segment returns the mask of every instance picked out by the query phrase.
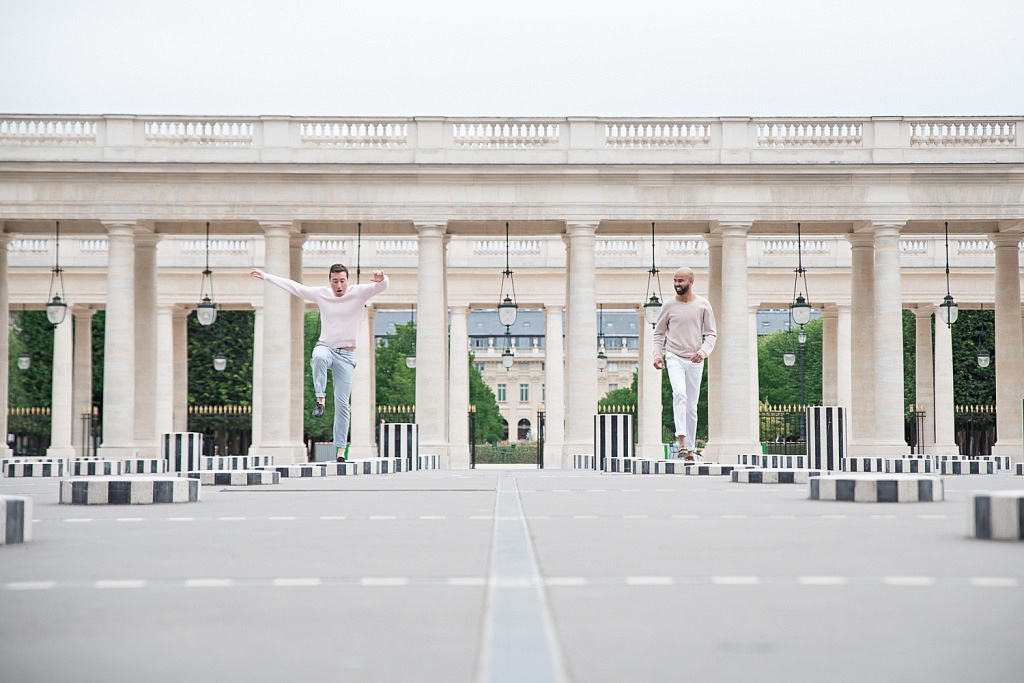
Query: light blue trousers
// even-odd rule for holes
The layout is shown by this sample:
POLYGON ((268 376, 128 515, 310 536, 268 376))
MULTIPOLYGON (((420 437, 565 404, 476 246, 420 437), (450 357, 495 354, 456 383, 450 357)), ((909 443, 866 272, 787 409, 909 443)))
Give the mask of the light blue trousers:
POLYGON ((356 364, 354 350, 334 349, 318 342, 314 347, 311 356, 312 375, 315 395, 319 398, 326 396, 327 369, 331 369, 334 392, 334 409, 333 444, 339 448, 344 448, 347 443, 350 421, 350 399, 353 375, 356 364))

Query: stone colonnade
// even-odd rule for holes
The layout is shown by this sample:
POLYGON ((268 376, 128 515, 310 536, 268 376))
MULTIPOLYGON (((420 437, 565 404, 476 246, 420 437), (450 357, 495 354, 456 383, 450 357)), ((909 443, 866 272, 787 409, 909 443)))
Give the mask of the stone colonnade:
MULTIPOLYGON (((186 308, 158 302, 155 255, 156 236, 142 224, 105 222, 109 243, 107 278, 102 456, 116 458, 155 454, 159 432, 184 430, 187 422, 186 308)), ((851 454, 896 455, 904 452, 901 272, 898 245, 901 223, 860 223, 850 236, 852 271, 849 302, 818 303, 823 315, 823 399, 851 407, 851 454)), ((598 222, 566 222, 567 267, 564 306, 556 294, 545 307, 546 335, 545 371, 547 424, 546 467, 567 467, 573 453, 592 452, 592 419, 597 407, 597 312, 595 240, 598 222)), ((419 241, 417 272, 417 418, 422 452, 440 453, 450 467, 468 467, 468 305, 449 305, 446 264, 447 225, 442 222, 415 223, 419 241)), ((748 284, 747 237, 753 223, 711 222, 707 292, 718 316, 719 343, 709 362, 709 438, 706 455, 721 462, 759 449, 757 414, 757 361, 748 284), (750 419, 731 419, 739 412, 752 414, 750 419)), ((303 363, 301 302, 276 287, 266 286, 256 308, 252 453, 275 455, 283 462, 303 460, 302 427, 303 363)), ((1017 234, 992 236, 996 246, 995 279, 998 439, 993 451, 1020 459, 1024 366, 1017 234)), ((67 455, 82 447, 76 419, 90 399, 82 388, 91 374, 91 353, 88 346, 93 309, 76 307, 69 322, 58 327, 55 339, 52 455, 67 455)), ((918 398, 934 421, 933 452, 953 453, 952 356, 949 330, 941 323, 933 328, 934 306, 917 306, 918 398)), ((352 423, 352 456, 370 456, 374 439, 372 324, 375 310, 372 302, 367 308, 358 347, 352 423)), ((650 367, 652 335, 640 309, 640 454, 658 457, 661 441, 660 375, 650 367)), ((302 236, 291 222, 261 222, 265 247, 265 270, 301 279, 302 236)), ((8 319, 8 265, 3 258, 0 273, 0 324, 8 319)), ((7 364, 0 366, 0 386, 7 401, 7 364)), ((0 341, 0 355, 8 355, 6 338, 0 341)), ((0 247, 10 238, 0 233, 0 247)))

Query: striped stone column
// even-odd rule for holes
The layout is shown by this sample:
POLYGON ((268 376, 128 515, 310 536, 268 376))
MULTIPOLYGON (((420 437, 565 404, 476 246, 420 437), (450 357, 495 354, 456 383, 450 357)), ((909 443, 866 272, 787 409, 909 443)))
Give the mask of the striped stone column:
MULTIPOLYGON (((10 358, 9 335, 6 331, 10 330, 8 263, 8 248, 11 236, 3 232, 3 225, 0 221, 0 330, 4 331, 0 336, 0 406, 8 407, 9 397, 9 372, 10 358)), ((0 410, 0 458, 7 458, 12 457, 12 452, 7 443, 6 436, 8 432, 8 410, 0 410)))
POLYGON ((919 436, 920 445, 929 453, 934 443, 935 425, 935 400, 933 367, 932 321, 933 306, 929 304, 919 305, 913 309, 915 316, 915 401, 918 410, 925 413, 922 425, 922 432, 919 436))
POLYGON ((653 367, 654 328, 645 320, 644 310, 642 306, 637 309, 637 319, 639 341, 638 382, 638 410, 637 415, 639 431, 638 457, 657 459, 663 457, 662 423, 663 417, 663 410, 661 393, 662 372, 653 367))
POLYGON ((954 418, 953 365, 951 329, 940 320, 938 316, 934 316, 934 419, 935 441, 930 452, 934 455, 959 455, 959 449, 955 441, 954 418))
POLYGON ((104 459, 121 459, 135 456, 135 341, 134 258, 135 222, 110 222, 104 224, 108 233, 108 255, 106 305, 104 342, 103 409, 102 441, 97 454, 104 459))
MULTIPOLYGON (((747 234, 751 223, 722 223, 715 226, 722 239, 722 265, 723 281, 720 310, 716 312, 718 339, 714 353, 723 359, 722 371, 721 401, 723 406, 734 406, 746 413, 751 407, 751 354, 748 294, 747 234)), ((760 451, 758 435, 752 433, 749 415, 739 416, 735 419, 722 420, 722 438, 717 456, 720 463, 735 463, 739 454, 760 451)))
POLYGON ((875 436, 875 400, 874 347, 874 239, 870 232, 855 232, 847 236, 851 247, 850 306, 851 326, 851 348, 850 361, 852 370, 849 436, 849 455, 854 456, 868 456, 874 453, 873 444, 875 436))
POLYGON ((1010 456, 1014 462, 1022 462, 1022 402, 1024 398, 1024 339, 1022 335, 1020 269, 1020 243, 1024 235, 1020 230, 1024 223, 1018 222, 1009 226, 1014 232, 1002 232, 991 235, 991 239, 995 245, 995 326, 996 422, 997 440, 992 448, 992 455, 1010 456))
POLYGON ((73 397, 73 322, 66 316, 64 321, 54 329, 53 353, 51 387, 52 391, 51 406, 51 432, 50 445, 46 453, 48 458, 70 458, 75 456, 72 441, 73 417, 72 413, 73 397))
POLYGON ((160 236, 146 230, 138 230, 135 236, 134 299, 135 354, 135 413, 134 437, 138 457, 151 458, 156 457, 158 452, 158 436, 156 429, 157 327, 157 266, 156 251, 160 236))
POLYGON ((565 447, 570 455, 577 453, 590 453, 593 449, 593 422, 598 400, 597 339, 597 324, 595 236, 598 222, 566 222, 568 275, 567 282, 567 315, 566 394, 565 447))
MULTIPOLYGON (((468 418, 468 411, 470 391, 469 386, 468 313, 470 308, 465 305, 449 306, 450 316, 450 342, 449 346, 450 362, 449 389, 449 435, 450 453, 448 467, 454 469, 468 469, 470 465, 470 452, 468 418)), ((445 467, 443 459, 441 467, 445 467)))
POLYGON ((908 447, 905 438, 901 271, 899 257, 899 233, 904 223, 883 223, 875 222, 873 228, 875 241, 874 268, 874 351, 873 366, 875 378, 875 456, 896 456, 906 453, 908 447))
POLYGON ((420 222, 415 225, 419 235, 418 247, 416 352, 417 356, 416 389, 416 422, 419 426, 420 452, 426 454, 438 454, 445 460, 448 454, 448 399, 448 319, 445 292, 445 250, 444 239, 446 224, 442 222, 420 222))
POLYGON ((546 305, 545 310, 545 390, 543 395, 546 409, 545 422, 545 467, 556 468, 570 468, 572 455, 564 449, 565 436, 565 397, 564 388, 565 368, 563 338, 563 319, 564 305, 546 305))
POLYGON ((85 306, 77 306, 72 309, 74 331, 73 369, 72 442, 76 455, 84 455, 88 444, 85 440, 87 436, 83 431, 83 415, 91 413, 92 409, 93 370, 92 353, 92 319, 96 310, 85 306))

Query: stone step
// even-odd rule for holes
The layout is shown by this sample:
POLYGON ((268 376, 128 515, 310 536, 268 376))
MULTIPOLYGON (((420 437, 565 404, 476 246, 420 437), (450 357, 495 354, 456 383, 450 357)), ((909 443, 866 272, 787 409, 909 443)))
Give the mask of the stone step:
POLYGON ((193 479, 186 479, 175 477, 128 478, 110 477, 94 477, 87 479, 61 479, 59 490, 59 502, 63 504, 86 505, 126 505, 168 503, 190 503, 199 501, 200 481, 193 479))
POLYGON ((806 483, 810 478, 822 475, 822 471, 803 468, 765 468, 763 469, 736 469, 731 472, 731 481, 738 483, 765 484, 790 484, 794 483, 801 484, 806 483))
POLYGON ((33 498, 26 496, 0 495, 0 545, 28 542, 32 540, 33 498))
POLYGON ((970 493, 968 497, 968 536, 981 539, 1020 541, 1024 539, 1024 490, 1011 490, 1006 491, 970 493))
POLYGON ((202 485, 225 486, 247 486, 280 484, 281 475, 277 472, 268 470, 202 470, 190 472, 186 475, 191 479, 198 479, 202 485))
POLYGON ((943 480, 939 477, 922 475, 903 475, 874 473, 872 474, 838 474, 813 477, 808 480, 809 498, 813 500, 820 500, 886 503, 923 502, 942 501, 944 494, 943 480))

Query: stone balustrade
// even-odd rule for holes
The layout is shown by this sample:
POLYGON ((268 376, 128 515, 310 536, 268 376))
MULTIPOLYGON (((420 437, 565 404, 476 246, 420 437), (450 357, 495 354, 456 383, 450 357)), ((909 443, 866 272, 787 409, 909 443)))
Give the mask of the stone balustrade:
POLYGON ((1024 143, 1016 130, 1023 117, 728 118, 684 119, 609 119, 584 117, 541 119, 475 119, 434 117, 374 118, 126 116, 57 116, 0 114, 0 160, 210 161, 210 154, 198 150, 214 150, 218 161, 360 162, 368 151, 381 160, 409 163, 503 163, 522 160, 521 150, 557 152, 531 159, 529 163, 705 163, 910 162, 947 161, 980 162, 1017 161, 1024 143))

